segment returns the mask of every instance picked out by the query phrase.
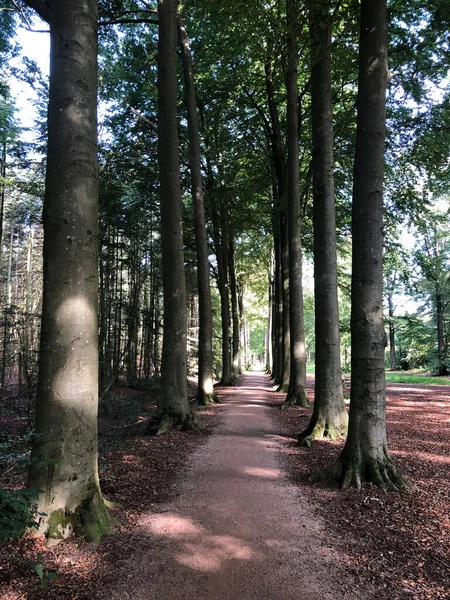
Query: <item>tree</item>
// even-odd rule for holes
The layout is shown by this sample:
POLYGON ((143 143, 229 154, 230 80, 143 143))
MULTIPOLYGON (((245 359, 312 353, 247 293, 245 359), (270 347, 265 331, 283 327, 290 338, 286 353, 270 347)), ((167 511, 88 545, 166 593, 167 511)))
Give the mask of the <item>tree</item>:
POLYGON ((386 434, 386 393, 384 369, 384 326, 382 304, 382 253, 385 114, 385 100, 388 70, 387 61, 386 0, 361 0, 357 113, 357 129, 354 170, 352 221, 352 307, 351 317, 352 357, 351 361, 352 375, 348 436, 345 446, 336 463, 326 474, 339 482, 344 488, 354 485, 359 489, 364 481, 371 482, 380 487, 390 489, 410 486, 405 478, 397 472, 389 453, 386 434))
POLYGON ((421 293, 432 307, 431 311, 436 325, 437 359, 437 371, 439 376, 447 376, 450 372, 450 365, 448 355, 448 346, 445 328, 445 323, 450 305, 450 288, 449 261, 450 239, 448 225, 449 208, 440 214, 436 211, 427 222, 422 224, 419 230, 422 240, 421 246, 415 251, 415 260, 423 274, 423 279, 420 283, 421 293))
POLYGON ((212 340, 212 311, 209 272, 208 252, 201 166, 199 130, 193 67, 189 41, 180 12, 178 18, 178 33, 181 49, 184 75, 185 97, 188 119, 189 149, 189 158, 192 186, 196 251, 199 304, 199 339, 198 362, 198 384, 197 401, 202 406, 216 400, 217 396, 214 391, 212 369, 213 363, 212 340))
POLYGON ((287 199, 289 286, 290 365, 289 385, 285 402, 285 406, 309 406, 306 384, 306 353, 303 314, 301 225, 302 221, 300 201, 299 156, 298 88, 297 84, 298 70, 298 0, 287 0, 287 69, 286 78, 287 100, 287 143, 288 149, 287 172, 287 199))
POLYGON ((311 439, 326 437, 332 438, 346 434, 348 418, 343 396, 340 356, 339 313, 338 307, 335 206, 334 193, 334 174, 331 69, 331 26, 328 0, 317 0, 309 2, 309 12, 312 62, 311 75, 312 127, 313 151, 313 209, 314 243, 315 321, 315 391, 313 415, 305 431, 299 436, 302 443, 309 444, 311 439))
POLYGON ((33 446, 27 487, 40 491, 37 504, 42 513, 40 530, 52 538, 65 537, 75 530, 92 540, 98 540, 109 528, 109 518, 101 496, 97 465, 98 346, 97 332, 98 274, 97 270, 98 244, 97 97, 97 0, 77 0, 62 3, 57 0, 29 0, 28 4, 50 25, 51 43, 50 95, 48 113, 48 151, 43 219, 44 223, 44 287, 38 387, 36 405, 36 436, 33 446))
POLYGON ((193 417, 188 400, 187 391, 187 366, 186 343, 187 325, 181 195, 180 191, 177 120, 177 80, 176 57, 177 33, 177 0, 159 0, 158 91, 158 161, 160 174, 161 230, 164 306, 164 326, 161 371, 161 394, 159 406, 159 422, 156 430, 161 433, 175 426, 182 427, 192 427, 193 417))

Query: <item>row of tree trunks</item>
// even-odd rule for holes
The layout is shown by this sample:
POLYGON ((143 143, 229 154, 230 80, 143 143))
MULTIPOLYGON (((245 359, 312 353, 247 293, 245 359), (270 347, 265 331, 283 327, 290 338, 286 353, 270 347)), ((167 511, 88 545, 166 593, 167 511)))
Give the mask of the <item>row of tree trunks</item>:
POLYGON ((101 397, 113 385, 122 379, 129 385, 133 385, 142 380, 147 380, 158 374, 160 363, 161 279, 160 250, 153 247, 153 230, 151 226, 148 232, 148 239, 143 239, 138 227, 133 229, 139 239, 127 239, 107 223, 101 232, 99 268, 100 287, 99 310, 99 388, 101 397))
POLYGON ((287 101, 287 148, 282 135, 279 115, 274 92, 272 61, 268 55, 265 65, 265 77, 269 118, 269 139, 273 168, 273 201, 274 265, 272 307, 272 345, 273 365, 271 369, 271 375, 279 391, 287 392, 285 406, 309 406, 306 384, 306 350, 304 334, 302 276, 301 224, 302 216, 300 201, 299 158, 299 115, 297 77, 298 61, 298 2, 294 0, 287 3, 287 47, 288 51, 286 79, 287 101))

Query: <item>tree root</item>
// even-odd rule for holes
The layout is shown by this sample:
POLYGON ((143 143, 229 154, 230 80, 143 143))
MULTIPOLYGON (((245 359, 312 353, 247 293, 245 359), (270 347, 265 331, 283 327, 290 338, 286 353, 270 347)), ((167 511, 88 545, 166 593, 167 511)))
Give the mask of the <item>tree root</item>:
POLYGON ((197 395, 196 400, 196 404, 198 407, 202 407, 207 406, 213 404, 220 404, 222 403, 219 398, 217 394, 213 392, 210 394, 206 394, 200 391, 197 395))
POLYGON ((191 411, 183 420, 178 415, 169 411, 164 411, 147 422, 146 427, 146 433, 149 435, 161 435, 174 429, 187 431, 202 432, 202 425, 193 413, 191 411))
POLYGON ((386 456, 383 461, 367 457, 363 463, 353 460, 347 460, 341 456, 332 468, 316 471, 312 474, 310 480, 313 482, 325 481, 337 483, 342 489, 347 489, 354 486, 359 491, 364 483, 369 483, 387 492, 389 491, 410 490, 415 488, 409 480, 397 471, 391 459, 386 456))
POLYGON ((309 407, 310 403, 305 391, 292 391, 288 390, 286 398, 281 408, 300 407, 309 407))
POLYGON ((300 446, 310 448, 312 441, 325 439, 334 441, 335 440, 345 437, 347 433, 347 428, 345 425, 338 428, 328 423, 317 420, 314 426, 310 424, 303 432, 294 435, 300 445, 300 446))

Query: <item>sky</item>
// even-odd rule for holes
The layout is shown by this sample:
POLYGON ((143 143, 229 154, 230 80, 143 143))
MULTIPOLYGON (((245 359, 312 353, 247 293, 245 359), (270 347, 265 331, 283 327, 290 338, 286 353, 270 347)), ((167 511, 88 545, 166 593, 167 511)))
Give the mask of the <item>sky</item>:
MULTIPOLYGON (((13 67, 20 67, 22 64, 22 58, 27 57, 36 61, 43 74, 48 76, 49 70, 50 38, 49 34, 31 32, 20 26, 18 30, 17 39, 22 49, 19 55, 11 63, 13 67)), ((11 91, 17 107, 19 120, 22 127, 31 128, 34 126, 36 115, 37 117, 33 102, 37 97, 31 86, 12 77, 10 80, 11 91)), ((23 133, 22 137, 26 141, 32 141, 33 137, 33 133, 29 131, 23 133)))

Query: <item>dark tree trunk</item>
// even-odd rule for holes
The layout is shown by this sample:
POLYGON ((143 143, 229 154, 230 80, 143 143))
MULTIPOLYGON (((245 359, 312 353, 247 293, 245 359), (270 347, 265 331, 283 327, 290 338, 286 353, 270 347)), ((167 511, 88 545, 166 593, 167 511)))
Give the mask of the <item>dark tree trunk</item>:
MULTIPOLYGON (((271 273, 269 270, 268 277, 268 309, 267 330, 266 353, 266 373, 271 374, 271 371, 273 363, 273 343, 274 337, 273 333, 274 317, 274 281, 271 277, 271 273)), ((273 263, 273 257, 270 262, 273 263)))
POLYGON ((158 161, 160 173, 161 235, 164 306, 164 321, 161 372, 161 396, 159 406, 159 423, 157 431, 161 433, 173 427, 187 427, 192 425, 193 418, 187 396, 187 358, 186 345, 187 325, 181 193, 180 192, 177 119, 177 78, 176 57, 177 35, 177 0, 159 0, 158 6, 159 24, 158 69, 158 161))
POLYGON ((198 362, 198 384, 197 401, 199 405, 205 405, 218 400, 213 385, 213 358, 212 339, 213 331, 208 252, 201 166, 199 128, 196 101, 195 83, 189 39, 185 30, 181 15, 178 15, 178 31, 183 65, 186 103, 188 119, 189 151, 189 160, 192 184, 192 191, 194 211, 195 240, 196 248, 199 303, 199 339, 198 362))
POLYGON ((41 529, 51 538, 67 537, 74 528, 91 540, 98 540, 109 527, 109 519, 100 492, 97 465, 98 348, 97 310, 98 306, 98 185, 97 150, 97 2, 93 0, 74 0, 69 2, 35 0, 30 3, 50 25, 51 39, 49 108, 48 113, 48 148, 45 197, 43 213, 44 229, 44 287, 38 387, 36 405, 36 434, 28 480, 28 488, 41 490, 37 508, 46 514, 41 520, 41 529))
POLYGON ((281 304, 282 308, 281 329, 282 342, 281 345, 281 368, 280 381, 278 391, 287 392, 289 387, 290 365, 290 319, 289 298, 290 294, 289 289, 289 240, 286 207, 282 213, 280 227, 281 232, 280 239, 281 269, 281 304))
POLYGON ((388 303, 389 325, 389 335, 390 357, 390 367, 392 371, 395 371, 397 367, 396 359, 395 344, 395 328, 394 313, 393 294, 389 292, 388 295, 388 303))
POLYGON ((444 322, 444 308, 441 291, 437 285, 436 292, 436 310, 437 330, 438 352, 438 362, 439 360, 438 373, 441 376, 445 376, 449 375, 449 369, 446 360, 445 333, 444 322))
POLYGON ((5 141, 2 146, 2 152, 0 172, 1 183, 0 200, 0 257, 3 251, 3 229, 4 211, 5 203, 6 181, 6 162, 7 158, 6 154, 7 146, 5 141))
POLYGON ((352 378, 348 436, 345 446, 335 465, 328 473, 345 488, 353 485, 359 488, 364 481, 389 489, 408 485, 406 481, 396 470, 389 453, 386 435, 386 395, 384 361, 384 327, 382 297, 383 278, 382 267, 383 195, 385 125, 385 100, 388 69, 387 52, 386 0, 362 0, 361 7, 358 92, 357 105, 357 126, 354 173, 352 224, 352 283, 351 336, 352 355, 351 362, 352 378))
POLYGON ((278 290, 278 316, 277 331, 278 335, 277 354, 277 366, 274 380, 280 391, 287 391, 289 383, 290 367, 290 342, 289 319, 289 259, 287 223, 286 215, 287 205, 286 163, 283 138, 281 130, 275 96, 271 61, 267 60, 265 64, 265 77, 267 97, 271 127, 271 146, 273 166, 276 182, 274 186, 274 209, 273 222, 276 262, 275 270, 278 274, 277 286, 278 290), (278 242, 278 253, 276 246, 278 242))
POLYGON ((225 386, 230 386, 234 384, 232 373, 231 334, 230 301, 229 295, 228 274, 227 264, 228 246, 226 232, 220 230, 220 218, 217 211, 214 209, 213 220, 214 243, 217 261, 217 282, 221 303, 222 344, 222 373, 220 385, 225 386))
POLYGON ((281 382, 281 357, 282 339, 281 335, 282 327, 281 281, 280 239, 279 230, 279 224, 277 204, 277 197, 276 182, 274 182, 274 206, 272 210, 272 222, 274 250, 273 271, 273 294, 272 298, 273 302, 272 333, 272 349, 273 357, 271 377, 277 385, 281 382))
POLYGON ((235 257, 234 242, 230 240, 228 252, 228 263, 230 287, 232 323, 233 324, 232 331, 232 376, 235 381, 239 378, 240 373, 239 368, 240 342, 240 327, 239 310, 236 278, 235 265, 235 257))
POLYGON ((238 317, 239 321, 239 349, 238 372, 240 374, 247 369, 247 355, 246 332, 246 318, 244 304, 244 286, 240 282, 237 287, 238 299, 238 305, 239 313, 238 317))
POLYGON ((287 35, 288 65, 286 77, 287 99, 287 140, 288 150, 287 173, 287 200, 288 246, 289 298, 290 363, 289 385, 284 406, 309 406, 306 382, 306 353, 303 316, 301 224, 300 190, 299 179, 299 135, 297 74, 298 68, 298 0, 287 0, 287 35))
POLYGON ((310 34, 312 62, 311 82, 313 158, 312 164, 313 180, 314 271, 315 289, 315 337, 316 341, 315 364, 315 390, 313 415, 306 429, 300 436, 301 442, 309 444, 312 439, 327 437, 333 438, 346 434, 348 418, 343 396, 340 357, 340 345, 337 276, 335 208, 334 193, 334 171, 331 78, 331 30, 329 0, 311 0, 309 4, 310 34))

